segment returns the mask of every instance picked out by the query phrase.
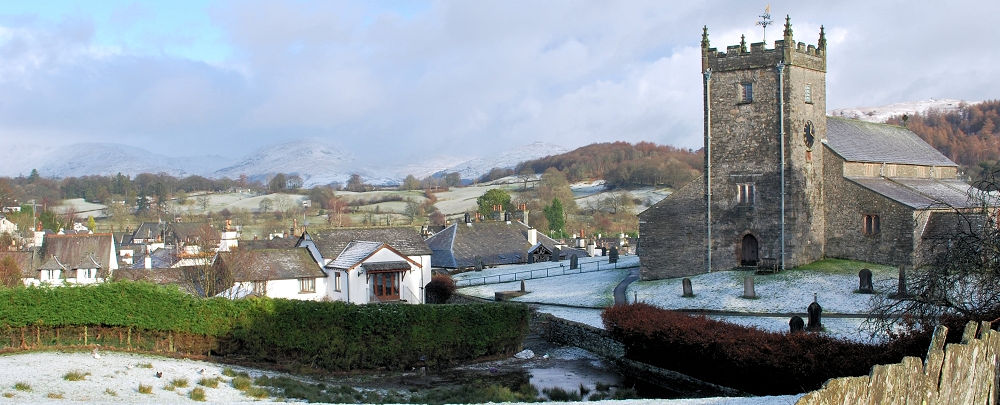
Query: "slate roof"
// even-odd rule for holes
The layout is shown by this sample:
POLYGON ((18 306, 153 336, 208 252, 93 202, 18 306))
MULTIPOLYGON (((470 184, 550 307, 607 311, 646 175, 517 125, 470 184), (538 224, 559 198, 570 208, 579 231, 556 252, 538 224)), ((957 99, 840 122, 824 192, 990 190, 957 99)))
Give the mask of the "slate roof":
POLYGON ((181 260, 174 248, 161 248, 147 254, 145 251, 135 254, 131 268, 136 269, 145 269, 145 257, 149 255, 151 263, 151 268, 157 269, 170 268, 181 260))
POLYGON ((973 187, 957 179, 932 179, 864 177, 847 177, 847 180, 895 201, 914 209, 943 208, 970 208, 980 206, 980 201, 975 198, 973 187))
POLYGON ((943 166, 957 166, 957 165, 906 128, 837 117, 827 117, 827 145, 836 153, 848 161, 943 166))
POLYGON ((210 224, 206 223, 196 223, 172 223, 167 225, 167 233, 177 240, 186 242, 199 240, 206 236, 210 237, 210 240, 218 240, 220 237, 219 232, 212 228, 210 224))
POLYGON ((32 251, 0 251, 0 260, 6 257, 11 257, 21 271, 22 278, 37 278, 37 269, 41 264, 39 260, 32 251))
POLYGON ((117 260, 113 236, 107 232, 98 234, 62 235, 50 235, 45 237, 43 250, 46 259, 56 256, 62 264, 69 266, 75 266, 86 260, 88 255, 92 255, 101 269, 107 270, 111 268, 109 261, 113 257, 117 260))
POLYGON ((364 241, 352 241, 344 248, 342 252, 333 259, 328 265, 328 267, 343 269, 350 269, 354 267, 360 262, 386 245, 382 242, 364 241))
POLYGON ((271 239, 245 240, 239 240, 239 249, 247 250, 262 249, 290 248, 295 247, 297 240, 296 238, 275 238, 271 239))
POLYGON ((219 252, 219 265, 224 266, 240 266, 232 269, 235 281, 273 280, 315 277, 322 277, 326 276, 306 248, 285 248, 283 249, 259 249, 250 251, 224 252, 219 252))
POLYGON ((385 243, 407 256, 429 255, 432 253, 416 229, 409 227, 392 227, 390 228, 354 228, 325 230, 314 233, 310 232, 310 236, 323 257, 327 259, 338 257, 351 241, 375 241, 385 243))
POLYGON ((132 233, 128 232, 113 232, 112 234, 114 238, 115 242, 118 246, 131 245, 133 244, 133 237, 132 233))
POLYGON ((978 213, 961 214, 953 211, 945 212, 931 212, 921 237, 923 240, 950 239, 957 235, 978 235, 987 223, 984 213, 978 213))
MULTIPOLYGON (((433 252, 431 263, 436 267, 455 268, 474 267, 481 261, 488 266, 507 264, 523 263, 527 261, 527 252, 533 246, 528 243, 527 234, 529 227, 518 221, 513 221, 509 224, 505 222, 480 222, 469 225, 464 223, 456 223, 427 239, 427 244, 433 252)), ((553 252, 557 242, 542 233, 537 232, 538 242, 553 252)), ((567 253, 568 249, 563 249, 560 254, 567 253)))
POLYGON ((67 270, 67 266, 64 265, 56 256, 52 256, 47 259, 42 265, 38 267, 38 270, 60 270, 64 271, 67 270))
POLYGON ((163 232, 165 228, 165 224, 158 222, 143 222, 136 230, 133 234, 133 238, 140 239, 156 239, 163 232))
POLYGON ((162 285, 174 285, 178 286, 180 290, 193 295, 200 296, 204 296, 204 289, 200 284, 198 275, 203 269, 199 266, 184 266, 186 267, 170 268, 138 269, 122 269, 116 270, 113 277, 115 281, 123 280, 138 281, 146 281, 162 285))

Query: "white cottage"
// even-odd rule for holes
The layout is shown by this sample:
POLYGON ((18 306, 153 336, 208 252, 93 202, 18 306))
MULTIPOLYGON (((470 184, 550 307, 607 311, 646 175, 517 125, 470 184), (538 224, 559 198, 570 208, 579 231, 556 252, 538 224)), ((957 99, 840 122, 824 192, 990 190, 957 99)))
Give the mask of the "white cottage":
POLYGON ((38 277, 25 277, 23 280, 26 285, 46 284, 51 285, 74 284, 91 284, 103 282, 112 276, 118 265, 116 246, 112 234, 73 234, 69 235, 49 235, 45 238, 43 250, 45 254, 45 258, 33 274, 38 277))
POLYGON ((327 295, 332 299, 358 304, 394 302, 403 302, 416 304, 424 303, 422 269, 421 265, 386 243, 370 241, 352 241, 338 256, 324 267, 329 279, 327 295))
POLYGON ((218 295, 229 298, 242 298, 248 296, 265 296, 273 298, 280 298, 304 300, 321 300, 327 298, 327 277, 320 266, 305 248, 280 248, 276 249, 237 250, 219 253, 215 265, 233 276, 235 282, 233 286, 218 295))

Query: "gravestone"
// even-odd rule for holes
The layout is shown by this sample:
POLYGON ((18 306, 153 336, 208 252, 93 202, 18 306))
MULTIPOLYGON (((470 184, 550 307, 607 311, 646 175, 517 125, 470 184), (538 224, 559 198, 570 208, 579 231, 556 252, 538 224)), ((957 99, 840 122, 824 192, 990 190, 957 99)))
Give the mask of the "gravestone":
POLYGON ((871 270, 867 269, 862 269, 859 273, 859 286, 858 293, 865 294, 874 294, 872 279, 872 274, 871 270))
POLYGON ((822 331, 823 327, 821 321, 822 307, 818 304, 816 294, 814 294, 814 302, 810 304, 807 308, 808 316, 808 322, 806 330, 811 331, 822 331))
POLYGON ((599 248, 601 252, 601 256, 607 256, 607 248, 603 246, 602 246, 599 248))
POLYGON ((525 280, 521 280, 520 286, 520 290, 521 292, 525 292, 526 290, 525 280))
POLYGON ((551 255, 550 260, 552 262, 558 262, 559 260, 560 253, 560 249, 558 248, 554 248, 551 255))
POLYGON ((694 296, 693 291, 691 280, 688 278, 683 278, 682 282, 683 288, 683 297, 692 297, 694 296))
POLYGON ((469 213, 467 211, 464 215, 464 222, 467 223, 471 223, 471 218, 469 213))
POLYGON ((616 246, 612 246, 608 258, 609 256, 609 263, 617 263, 619 257, 619 253, 617 248, 616 246))
POLYGON ((907 292, 906 283, 906 279, 905 266, 901 265, 900 264, 898 272, 898 285, 897 292, 890 295, 890 298, 896 299, 900 299, 905 298, 909 296, 907 292))
POLYGON ((755 290, 754 285, 754 277, 751 275, 745 277, 744 282, 744 289, 743 298, 756 298, 755 290))
POLYGON ((483 270, 485 267, 484 261, 482 259, 478 259, 477 262, 476 266, 476 270, 483 270))
POLYGON ((579 257, 575 254, 570 257, 570 269, 578 269, 579 267, 578 258, 579 257))
POLYGON ((793 316, 789 321, 790 333, 796 333, 803 332, 804 328, 804 321, 801 317, 797 316, 793 316))
POLYGON ((509 212, 507 211, 505 211, 504 214, 504 220, 505 222, 509 222, 511 221, 511 217, 509 212))

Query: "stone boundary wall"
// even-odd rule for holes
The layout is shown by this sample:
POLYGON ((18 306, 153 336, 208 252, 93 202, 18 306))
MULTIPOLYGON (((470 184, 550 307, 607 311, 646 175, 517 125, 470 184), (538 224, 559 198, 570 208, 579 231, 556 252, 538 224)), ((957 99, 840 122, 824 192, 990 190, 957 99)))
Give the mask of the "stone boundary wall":
POLYGON ((976 323, 971 321, 965 328, 961 344, 950 344, 945 347, 946 327, 938 326, 934 332, 925 362, 916 357, 905 357, 900 364, 876 365, 868 376, 838 378, 827 381, 821 389, 808 393, 799 400, 795 405, 846 404, 996 404, 998 397, 998 370, 1000 354, 1000 332, 991 330, 989 322, 976 323))

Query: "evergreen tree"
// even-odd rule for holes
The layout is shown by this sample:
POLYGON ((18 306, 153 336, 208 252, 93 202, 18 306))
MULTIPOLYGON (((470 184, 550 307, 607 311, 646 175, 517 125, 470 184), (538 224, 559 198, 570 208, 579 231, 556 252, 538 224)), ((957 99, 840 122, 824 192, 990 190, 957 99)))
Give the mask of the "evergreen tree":
POLYGON ((551 204, 543 208, 544 215, 548 221, 550 232, 554 233, 557 237, 563 233, 563 229, 565 225, 564 211, 562 203, 558 198, 554 198, 551 204))
POLYGON ((478 209, 479 213, 485 216, 490 216, 495 211, 493 207, 500 206, 500 212, 508 210, 511 206, 511 197, 509 193, 501 189, 491 189, 477 199, 478 209))

